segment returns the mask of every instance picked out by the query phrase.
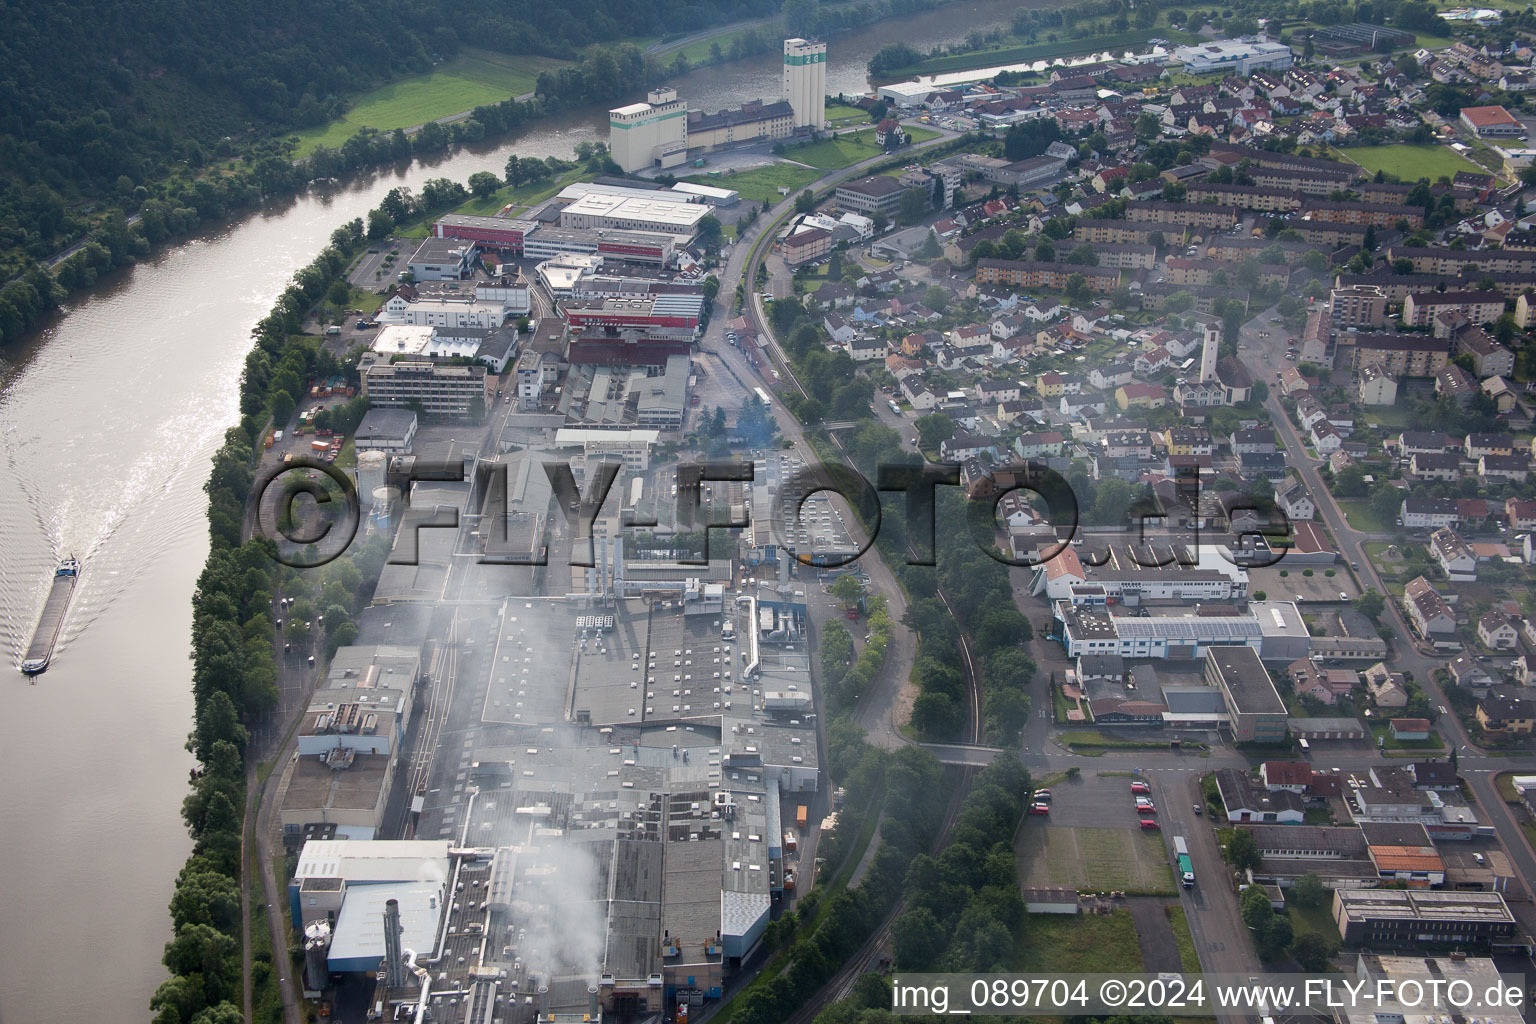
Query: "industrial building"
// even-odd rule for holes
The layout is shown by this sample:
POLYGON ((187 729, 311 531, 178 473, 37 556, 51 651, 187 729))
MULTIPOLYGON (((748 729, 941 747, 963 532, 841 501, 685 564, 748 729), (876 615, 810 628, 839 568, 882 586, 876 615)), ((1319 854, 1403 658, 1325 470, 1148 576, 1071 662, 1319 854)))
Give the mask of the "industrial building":
POLYGON ((475 408, 483 409, 486 398, 487 367, 483 366, 443 365, 425 361, 408 360, 394 363, 375 362, 365 367, 362 374, 362 392, 373 406, 409 406, 416 401, 424 415, 451 419, 467 419, 475 408))
POLYGON ((406 262, 406 269, 417 281, 457 281, 465 279, 472 274, 477 255, 476 244, 451 238, 433 236, 424 239, 415 252, 406 262))
POLYGON ((694 202, 679 202, 648 196, 644 198, 589 193, 560 209, 560 226, 564 228, 634 231, 671 235, 686 242, 696 235, 699 221, 710 214, 710 209, 706 204, 694 202))
POLYGON ((796 37, 785 40, 783 50, 783 99, 792 107, 794 128, 825 129, 826 59, 826 43, 796 37))
POLYGON ((1291 48, 1286 44, 1275 42, 1246 42, 1239 40, 1220 40, 1175 48, 1172 54, 1173 59, 1183 63, 1187 72, 1194 75, 1222 73, 1245 77, 1256 71, 1285 69, 1292 66, 1294 58, 1291 48))
POLYGON ((529 259, 547 260, 570 254, 593 254, 625 261, 671 265, 678 242, 674 235, 667 233, 581 228, 568 228, 541 224, 537 229, 524 237, 523 255, 529 259))
POLYGON ((1109 545, 1095 565, 1085 565, 1075 548, 1065 546, 1054 558, 1034 568, 1031 592, 1055 600, 1068 600, 1074 605, 1098 606, 1123 605, 1134 607, 1148 601, 1181 600, 1230 602, 1248 598, 1248 572, 1234 563, 1226 549, 1211 545, 1177 545, 1165 544, 1109 545))
POLYGON ((610 135, 609 150, 614 159, 626 173, 652 168, 667 168, 680 165, 686 160, 687 142, 687 102, 679 99, 675 88, 663 87, 649 91, 647 100, 609 110, 610 135))
POLYGON ((1230 729, 1234 740, 1240 742, 1279 743, 1285 739, 1288 711, 1259 655, 1251 646, 1212 646, 1207 648, 1204 675, 1206 683, 1219 689, 1226 704, 1230 729))
POLYGON ((1291 661, 1307 655, 1311 644, 1306 625, 1294 604, 1282 602, 1251 602, 1246 613, 1232 608, 1142 608, 1142 614, 1115 614, 1108 610, 1053 601, 1054 623, 1069 657, 1093 654, 1113 654, 1129 659, 1192 659, 1204 657, 1208 648, 1241 645, 1254 648, 1261 659, 1291 661))
POLYGON ((1501 894, 1493 892, 1456 892, 1384 889, 1346 889, 1334 891, 1333 916, 1344 944, 1392 949, 1418 945, 1465 946, 1476 948, 1503 948, 1519 935, 1514 917, 1501 894))
POLYGON ((689 148, 705 152, 743 142, 787 139, 795 133, 795 114, 789 102, 783 101, 765 104, 760 100, 752 100, 737 108, 722 109, 710 115, 702 111, 689 111, 687 133, 689 148))
POLYGON ((560 304, 560 309, 573 331, 580 332, 595 328, 606 328, 621 331, 636 331, 651 339, 691 341, 696 333, 703 310, 702 293, 687 293, 628 298, 565 299, 560 304))

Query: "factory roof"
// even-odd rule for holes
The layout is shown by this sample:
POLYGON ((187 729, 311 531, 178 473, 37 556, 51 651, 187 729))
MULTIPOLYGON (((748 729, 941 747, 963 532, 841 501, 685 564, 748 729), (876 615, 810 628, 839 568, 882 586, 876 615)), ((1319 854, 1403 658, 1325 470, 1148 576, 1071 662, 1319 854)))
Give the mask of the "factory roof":
POLYGON ((402 929, 401 948, 413 950, 423 956, 436 947, 438 930, 445 908, 445 881, 422 881, 350 886, 336 921, 328 957, 332 963, 383 958, 385 950, 384 929, 384 913, 387 900, 397 900, 402 929))
POLYGON ((1245 714, 1286 714, 1286 707, 1273 682, 1254 649, 1246 645, 1210 647, 1207 651, 1208 663, 1216 667, 1222 683, 1238 712, 1245 714))
POLYGON ((443 879, 447 878, 449 840, 318 840, 306 843, 300 852, 294 877, 299 880, 312 877, 342 877, 352 884, 443 879))

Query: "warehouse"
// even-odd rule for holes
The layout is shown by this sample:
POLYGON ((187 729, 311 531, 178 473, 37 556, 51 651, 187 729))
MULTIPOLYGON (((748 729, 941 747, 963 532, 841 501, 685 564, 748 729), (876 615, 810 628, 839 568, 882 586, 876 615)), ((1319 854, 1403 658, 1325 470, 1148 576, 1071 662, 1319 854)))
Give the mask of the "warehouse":
POLYGON ((1234 740, 1240 742, 1276 743, 1285 740, 1287 708, 1257 653, 1250 646, 1213 646, 1206 650, 1205 679, 1207 684, 1218 688, 1223 693, 1229 716, 1229 724, 1234 740))
POLYGON ((1504 945, 1517 936, 1516 922, 1502 895, 1495 892, 1454 892, 1380 889, 1348 889, 1334 892, 1333 916, 1343 942, 1349 945, 1394 948, 1423 944, 1442 946, 1464 945, 1481 948, 1504 945))
POLYGON ((691 240, 697 232, 699 222, 711 213, 708 204, 671 201, 651 196, 643 198, 588 193, 560 210, 560 227, 650 232, 666 234, 691 240))
POLYGON ((541 225, 524 238, 524 256, 529 259, 546 260, 569 254, 594 254, 621 260, 666 265, 672 262, 677 240, 669 233, 570 228, 541 225))

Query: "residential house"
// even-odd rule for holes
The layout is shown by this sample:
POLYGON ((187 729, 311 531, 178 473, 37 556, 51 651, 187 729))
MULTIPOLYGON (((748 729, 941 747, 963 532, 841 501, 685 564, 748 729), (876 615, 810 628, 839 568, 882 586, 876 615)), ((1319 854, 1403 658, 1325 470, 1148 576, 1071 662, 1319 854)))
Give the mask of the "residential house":
POLYGON ((1518 735, 1530 735, 1536 725, 1536 702, 1503 694, 1490 694, 1478 701, 1475 714, 1478 723, 1485 732, 1518 735))
POLYGON ((1455 617, 1445 600, 1425 577, 1419 576, 1406 585, 1403 597, 1404 610, 1425 639, 1438 643, 1453 641, 1457 630, 1455 617))
POLYGON ((1311 520, 1315 517, 1316 505, 1306 491, 1304 484, 1297 478, 1293 477, 1288 479, 1276 489, 1275 498, 1276 503, 1289 519, 1294 521, 1311 520))
POLYGON ((1405 707, 1409 699, 1405 677, 1400 673, 1391 672, 1383 663, 1378 662, 1366 669, 1360 676, 1372 701, 1377 707, 1386 708, 1405 707))
POLYGON ((1470 546, 1449 527, 1443 527, 1436 530, 1432 536, 1429 547, 1432 555, 1450 580, 1460 582, 1468 582, 1475 581, 1477 576, 1477 559, 1470 546))
POLYGON ((1515 648, 1518 641, 1518 633, 1508 614, 1499 610, 1490 610, 1480 617, 1477 627, 1477 635, 1485 647, 1491 650, 1509 650, 1515 648))

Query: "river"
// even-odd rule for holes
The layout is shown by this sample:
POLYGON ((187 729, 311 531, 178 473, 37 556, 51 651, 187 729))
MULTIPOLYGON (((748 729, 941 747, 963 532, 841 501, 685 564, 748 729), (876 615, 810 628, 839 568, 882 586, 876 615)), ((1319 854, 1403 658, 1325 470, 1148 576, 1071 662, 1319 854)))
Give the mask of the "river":
MULTIPOLYGON (((509 154, 570 157, 576 142, 605 137, 605 112, 593 108, 545 121, 513 141, 356 179, 329 192, 313 191, 175 246, 75 298, 44 333, 0 353, 0 648, 8 654, 0 729, 0 777, 9 781, 0 805, 0 879, 0 1021, 91 1022, 148 1018, 147 1000, 165 975, 158 958, 170 932, 166 904, 190 844, 178 813, 193 762, 183 748, 190 718, 190 598, 207 552, 204 483, 222 434, 238 420, 237 387, 253 324, 341 221, 365 215, 389 189, 443 175, 462 182, 477 170, 501 171, 509 154), (69 553, 83 560, 83 572, 52 667, 31 686, 15 669, 36 622, 55 562, 69 553)), ((829 41, 828 92, 866 92, 865 64, 879 47, 891 41, 952 42, 971 29, 1006 21, 1016 3, 988 0, 876 25, 829 41)), ((779 95, 781 63, 772 55, 696 72, 675 83, 682 95, 706 110, 779 95)))

